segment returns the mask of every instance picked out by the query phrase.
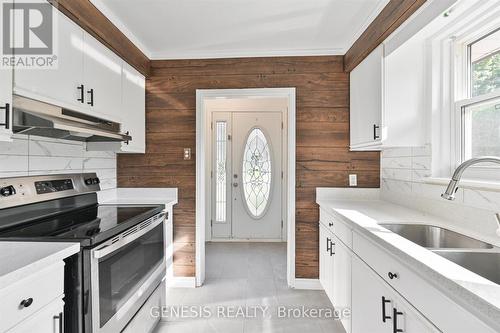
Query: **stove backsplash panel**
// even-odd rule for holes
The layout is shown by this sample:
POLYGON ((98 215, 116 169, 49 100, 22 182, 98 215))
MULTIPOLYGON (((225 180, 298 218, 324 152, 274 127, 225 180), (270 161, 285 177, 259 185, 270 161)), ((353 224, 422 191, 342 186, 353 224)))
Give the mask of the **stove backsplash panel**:
POLYGON ((0 142, 0 178, 49 174, 67 173, 96 172, 101 181, 101 189, 105 189, 116 188, 116 153, 112 152, 95 152, 86 150, 86 143, 80 142, 47 138, 43 137, 20 135, 14 135, 14 142, 0 142))

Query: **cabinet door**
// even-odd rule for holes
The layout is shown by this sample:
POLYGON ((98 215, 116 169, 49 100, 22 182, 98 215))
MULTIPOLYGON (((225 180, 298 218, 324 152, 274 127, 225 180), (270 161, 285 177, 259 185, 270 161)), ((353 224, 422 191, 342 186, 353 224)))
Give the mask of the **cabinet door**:
POLYGON ((88 108, 81 98, 82 92, 81 86, 83 83, 83 30, 65 16, 56 10, 55 14, 58 19, 58 44, 57 55, 58 57, 56 69, 24 69, 20 67, 14 69, 14 92, 17 94, 82 112, 88 108))
POLYGON ((12 70, 8 68, 0 69, 0 141, 11 141, 12 129, 12 70))
POLYGON ((319 234, 320 239, 319 240, 319 268, 320 282, 326 293, 327 289, 327 241, 326 243, 327 236, 327 232, 325 227, 320 223, 319 226, 320 229, 319 234))
POLYGON ((122 88, 122 112, 121 116, 122 122, 122 132, 128 132, 132 139, 131 141, 122 144, 122 151, 126 152, 145 153, 146 144, 145 141, 145 77, 138 72, 127 63, 123 63, 122 88))
POLYGON ((84 72, 85 96, 85 102, 90 108, 90 114, 106 119, 117 122, 121 121, 120 113, 121 109, 122 87, 122 60, 111 51, 94 38, 88 34, 84 34, 84 64, 83 68, 84 72))
POLYGON ((405 301, 402 297, 395 297, 396 301, 392 310, 392 326, 394 332, 417 333, 436 333, 441 331, 437 328, 410 304, 405 301))
POLYGON ((392 311, 394 299, 392 299, 392 293, 371 269, 359 259, 353 256, 352 265, 352 310, 351 333, 387 333, 391 332, 392 324, 392 311))
POLYGON ((60 299, 54 301, 34 314, 34 315, 30 317, 7 332, 10 333, 30 333, 34 332, 41 333, 63 333, 64 330, 62 326, 64 306, 64 302, 60 299))
POLYGON ((380 45, 350 73, 350 107, 351 149, 358 149, 365 147, 375 146, 381 142, 382 132, 381 126, 382 122, 383 81, 383 60, 384 52, 383 45, 380 45))
MULTIPOLYGON (((334 248, 333 275, 333 304, 336 310, 351 309, 351 260, 351 254, 347 247, 334 235, 334 240, 335 244, 334 248)), ((349 333, 351 324, 349 318, 342 319, 342 323, 347 333, 349 333)))

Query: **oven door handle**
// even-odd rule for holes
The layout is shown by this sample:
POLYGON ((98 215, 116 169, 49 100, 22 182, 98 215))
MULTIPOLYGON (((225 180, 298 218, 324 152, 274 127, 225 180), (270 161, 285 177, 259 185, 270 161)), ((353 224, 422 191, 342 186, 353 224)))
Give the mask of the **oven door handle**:
POLYGON ((101 247, 97 249, 93 250, 93 256, 95 259, 99 259, 113 252, 126 245, 139 238, 156 227, 164 221, 166 215, 165 213, 161 213, 151 218, 154 220, 150 225, 115 242, 101 247))

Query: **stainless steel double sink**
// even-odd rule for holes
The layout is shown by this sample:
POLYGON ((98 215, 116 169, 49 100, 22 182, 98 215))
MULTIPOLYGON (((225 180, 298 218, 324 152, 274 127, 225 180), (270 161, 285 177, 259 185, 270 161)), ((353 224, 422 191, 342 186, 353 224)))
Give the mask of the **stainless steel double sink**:
POLYGON ((489 280, 500 285, 500 249, 490 244, 467 236, 447 229, 431 225, 411 224, 381 224, 379 225, 421 246, 426 248, 447 259, 489 280))

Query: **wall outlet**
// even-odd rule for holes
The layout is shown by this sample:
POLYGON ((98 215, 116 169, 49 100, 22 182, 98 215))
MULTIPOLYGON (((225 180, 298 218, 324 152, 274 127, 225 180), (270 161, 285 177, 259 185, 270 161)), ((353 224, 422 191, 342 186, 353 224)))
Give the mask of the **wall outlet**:
POLYGON ((355 174, 350 174, 349 177, 349 186, 352 187, 357 187, 357 175, 355 174))

